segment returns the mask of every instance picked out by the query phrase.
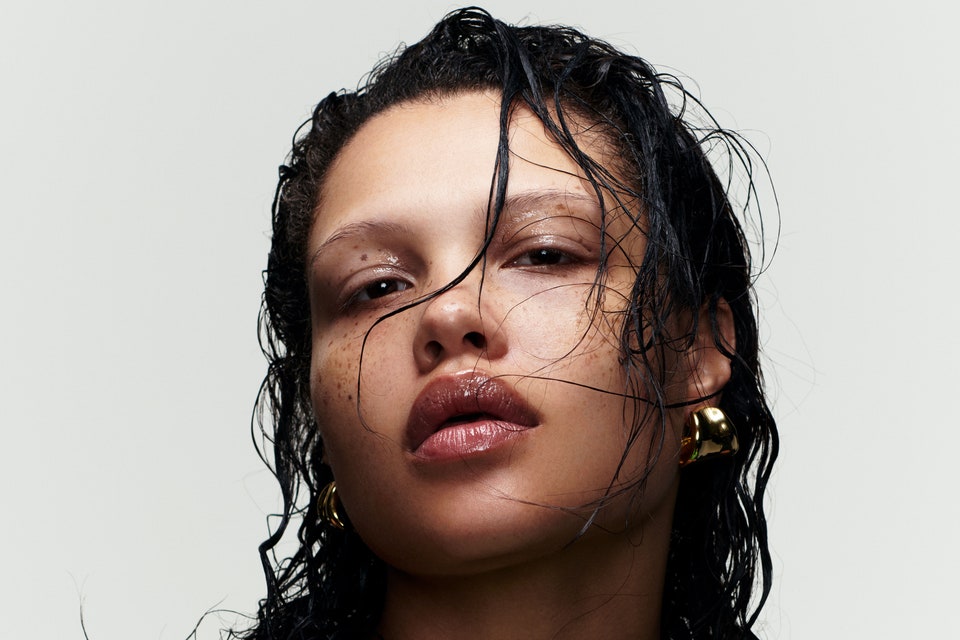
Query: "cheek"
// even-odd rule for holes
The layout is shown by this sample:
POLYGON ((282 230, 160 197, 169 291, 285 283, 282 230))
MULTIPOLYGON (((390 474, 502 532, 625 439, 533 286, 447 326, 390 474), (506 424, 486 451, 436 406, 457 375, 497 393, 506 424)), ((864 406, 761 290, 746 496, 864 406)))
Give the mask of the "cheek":
POLYGON ((395 399, 401 391, 396 387, 403 381, 412 379, 410 373, 401 370, 403 360, 399 351, 402 341, 397 334, 403 323, 391 319, 368 330, 370 323, 352 322, 344 328, 335 327, 315 336, 311 362, 311 401, 325 449, 325 461, 337 472, 353 461, 363 459, 371 440, 380 435, 396 441, 396 426, 400 418, 395 399))
POLYGON ((514 293, 514 304, 507 307, 501 329, 507 333, 512 351, 518 355, 538 360, 544 365, 564 365, 569 358, 582 350, 584 341, 590 341, 598 335, 596 323, 592 322, 589 310, 592 305, 588 285, 577 284, 542 290, 514 293))
POLYGON ((335 327, 320 332, 315 329, 311 356, 310 387, 311 402, 319 431, 324 444, 324 462, 335 468, 339 452, 346 448, 343 439, 351 433, 350 422, 356 422, 357 410, 357 384, 359 368, 358 364, 363 335, 350 326, 348 331, 335 327))
POLYGON ((620 302, 620 295, 605 294, 600 307, 591 285, 577 285, 553 289, 528 297, 512 308, 504 328, 509 332, 515 349, 526 360, 527 372, 543 376, 578 382, 621 395, 625 390, 625 380, 620 354, 620 338, 623 316, 621 309, 606 309, 611 300, 620 302))
POLYGON ((359 345, 357 340, 346 339, 342 336, 328 334, 315 335, 311 358, 310 390, 314 410, 321 427, 325 422, 324 418, 333 410, 338 410, 343 404, 354 400, 356 384, 357 360, 359 345))

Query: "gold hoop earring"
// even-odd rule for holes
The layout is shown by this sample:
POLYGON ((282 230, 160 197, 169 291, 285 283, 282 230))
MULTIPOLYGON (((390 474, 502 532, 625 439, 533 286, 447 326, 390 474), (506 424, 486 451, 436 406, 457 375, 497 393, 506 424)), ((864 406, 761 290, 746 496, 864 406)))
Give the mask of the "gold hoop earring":
POLYGON ((687 421, 686 430, 681 440, 679 463, 680 467, 705 459, 733 455, 740 449, 735 428, 726 415, 721 409, 714 407, 705 407, 692 413, 687 421))
POLYGON ((332 481, 323 488, 318 499, 318 505, 319 513, 326 522, 335 528, 342 530, 346 530, 346 521, 345 516, 341 516, 342 505, 336 495, 337 486, 335 481, 332 481))

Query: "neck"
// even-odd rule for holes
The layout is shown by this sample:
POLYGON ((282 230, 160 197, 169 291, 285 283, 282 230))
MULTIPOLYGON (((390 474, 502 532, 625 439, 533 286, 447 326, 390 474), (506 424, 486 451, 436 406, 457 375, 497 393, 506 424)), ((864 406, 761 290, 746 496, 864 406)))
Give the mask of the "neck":
POLYGON ((478 574, 438 577, 415 576, 394 570, 390 570, 380 633, 385 640, 428 640, 469 636, 476 639, 528 638, 557 640, 594 637, 611 639, 652 640, 659 638, 659 623, 670 529, 647 525, 639 541, 638 535, 601 533, 595 530, 576 542, 555 553, 523 563, 478 574))

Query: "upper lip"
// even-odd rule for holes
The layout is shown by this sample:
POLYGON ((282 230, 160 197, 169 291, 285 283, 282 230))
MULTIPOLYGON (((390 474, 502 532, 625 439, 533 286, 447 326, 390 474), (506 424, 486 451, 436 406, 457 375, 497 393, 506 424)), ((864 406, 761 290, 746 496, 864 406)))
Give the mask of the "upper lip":
POLYGON ((492 420, 514 424, 526 428, 538 425, 540 421, 539 415, 510 385, 496 378, 474 371, 437 377, 427 384, 419 394, 412 405, 406 429, 407 447, 413 452, 432 434, 442 429, 460 416, 465 420, 492 420))

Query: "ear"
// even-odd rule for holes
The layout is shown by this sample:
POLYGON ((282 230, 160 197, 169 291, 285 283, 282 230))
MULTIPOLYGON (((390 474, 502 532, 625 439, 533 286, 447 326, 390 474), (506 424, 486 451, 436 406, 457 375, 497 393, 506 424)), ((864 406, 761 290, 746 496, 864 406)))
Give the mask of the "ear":
POLYGON ((715 310, 712 314, 708 303, 703 305, 699 311, 692 342, 685 355, 688 375, 685 392, 687 401, 694 410, 706 406, 716 406, 719 402, 719 395, 731 378, 731 361, 727 354, 735 352, 736 344, 733 315, 729 305, 725 299, 721 298, 717 302, 715 310))

